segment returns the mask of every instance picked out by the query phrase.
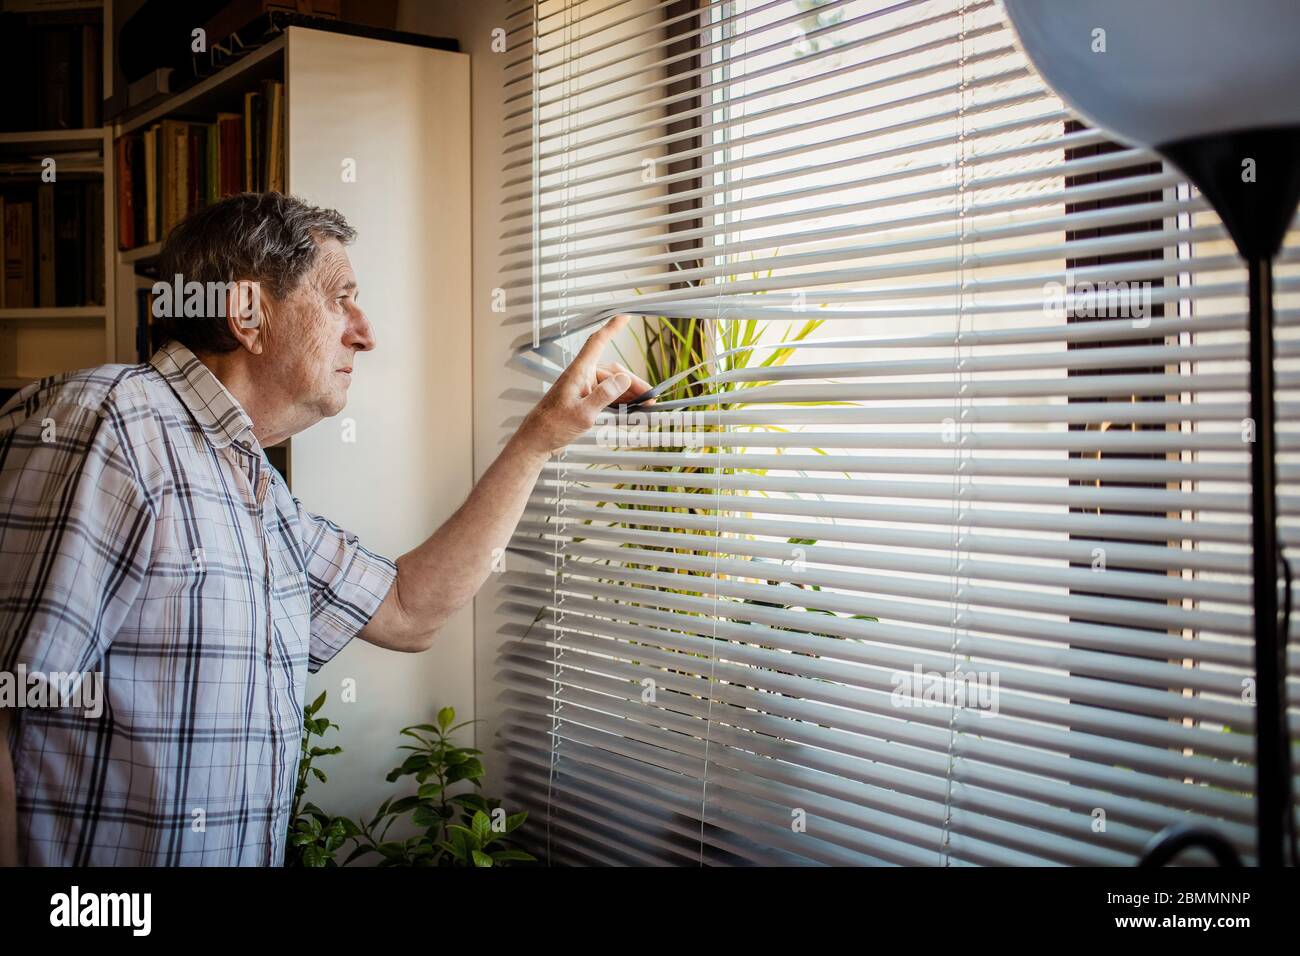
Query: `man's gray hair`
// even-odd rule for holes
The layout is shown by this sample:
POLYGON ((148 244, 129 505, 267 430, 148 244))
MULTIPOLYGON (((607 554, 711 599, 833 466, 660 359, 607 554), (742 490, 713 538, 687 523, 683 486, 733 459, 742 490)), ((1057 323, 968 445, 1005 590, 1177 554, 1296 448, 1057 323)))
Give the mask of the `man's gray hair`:
MULTIPOLYGON (((356 231, 338 211, 314 206, 292 196, 272 192, 237 194, 200 209, 175 226, 166 239, 160 255, 160 280, 169 283, 179 274, 183 283, 227 283, 243 279, 259 281, 262 292, 282 301, 294 291, 315 262, 319 241, 332 238, 346 244, 355 240, 356 231)), ((179 314, 155 320, 155 341, 160 344, 170 337, 179 340, 193 352, 224 353, 240 347, 224 314, 183 317, 179 314)))

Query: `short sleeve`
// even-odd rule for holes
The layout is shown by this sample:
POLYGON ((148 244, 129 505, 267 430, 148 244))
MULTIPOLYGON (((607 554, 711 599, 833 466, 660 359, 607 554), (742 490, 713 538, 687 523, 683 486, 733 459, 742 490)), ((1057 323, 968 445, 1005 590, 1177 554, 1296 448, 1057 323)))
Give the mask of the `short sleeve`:
POLYGON ((301 544, 306 558, 308 580, 311 593, 311 615, 308 671, 314 674, 349 643, 366 625, 380 606, 396 579, 398 570, 395 562, 364 547, 355 535, 342 529, 330 520, 306 510, 295 495, 294 500, 298 512, 301 544))
POLYGON ((13 672, 20 664, 35 673, 74 673, 94 671, 142 589, 148 569, 155 525, 147 497, 111 422, 93 408, 57 401, 40 405, 24 418, 16 418, 16 408, 0 421, 0 668, 13 672))

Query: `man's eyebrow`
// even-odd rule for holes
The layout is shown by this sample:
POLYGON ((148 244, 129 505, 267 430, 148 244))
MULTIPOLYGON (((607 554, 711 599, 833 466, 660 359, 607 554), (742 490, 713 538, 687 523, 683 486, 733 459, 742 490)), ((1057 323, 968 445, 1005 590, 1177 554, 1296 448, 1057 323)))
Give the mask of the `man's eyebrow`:
POLYGON ((346 290, 350 291, 358 288, 355 278, 350 278, 338 287, 342 290, 346 290))

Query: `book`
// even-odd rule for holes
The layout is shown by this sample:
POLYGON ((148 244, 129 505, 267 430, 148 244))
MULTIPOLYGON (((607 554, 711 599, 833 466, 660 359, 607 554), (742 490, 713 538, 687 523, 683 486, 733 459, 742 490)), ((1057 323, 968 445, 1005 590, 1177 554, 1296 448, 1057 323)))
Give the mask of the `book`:
POLYGON ((220 149, 220 123, 215 121, 206 125, 205 132, 205 144, 206 148, 205 159, 204 205, 210 205, 219 200, 222 195, 220 173, 221 168, 220 149))
POLYGON ((148 210, 147 201, 142 191, 146 184, 145 165, 145 150, 142 134, 134 137, 135 146, 132 158, 131 173, 133 188, 136 194, 134 205, 135 222, 133 228, 133 246, 147 243, 147 216, 148 210))
POLYGON ((244 141, 242 113, 218 113, 217 124, 219 129, 220 173, 219 193, 222 198, 242 192, 244 187, 243 167, 244 141))
POLYGON ((282 144, 283 140, 283 83, 276 81, 263 81, 262 101, 265 105, 264 114, 263 154, 262 158, 263 176, 263 188, 268 191, 283 192, 284 185, 283 180, 282 144))
POLYGON ((172 229, 183 217, 188 195, 187 171, 189 150, 187 124, 177 120, 165 119, 160 123, 161 161, 159 166, 158 181, 161 187, 161 220, 158 232, 158 239, 165 239, 172 229))
POLYGON ((33 203, 26 201, 6 203, 4 226, 5 274, 5 304, 7 308, 29 308, 35 306, 35 263, 33 259, 33 203))
POLYGON ((81 58, 80 69, 81 127, 88 129, 102 125, 100 120, 102 101, 100 90, 102 79, 102 38, 100 25, 95 23, 81 24, 79 33, 81 58))
POLYGON ((186 136, 188 179, 186 185, 185 203, 182 209, 182 218, 201 207, 205 193, 204 181, 206 157, 206 146, 202 141, 204 134, 204 127, 200 124, 188 124, 186 136))
POLYGON ((84 230, 84 191, 79 183, 61 184, 55 193, 55 241, 54 245, 56 286, 56 301, 52 304, 62 307, 73 307, 85 304, 85 249, 89 239, 84 230))
POLYGON ((6 200, 4 196, 0 194, 0 308, 4 308, 7 304, 5 299, 7 269, 5 229, 5 214, 6 200))
POLYGON ((136 138, 129 135, 116 138, 114 145, 114 159, 118 234, 117 238, 118 248, 125 251, 135 247, 135 186, 133 172, 136 138))
POLYGON ((57 305, 56 289, 55 224, 55 208, 54 185, 50 183, 42 183, 37 188, 37 223, 36 236, 38 245, 37 268, 39 287, 37 298, 37 306, 45 308, 57 305))
POLYGON ((260 137, 260 108, 261 94, 255 91, 251 91, 244 94, 243 124, 244 132, 244 166, 243 189, 250 191, 261 191, 258 179, 259 166, 257 160, 260 155, 258 144, 260 137))
MULTIPOLYGON (((38 121, 42 129, 74 129, 80 127, 80 80, 74 73, 74 41, 77 35, 71 27, 51 27, 40 32, 40 67, 38 88, 44 92, 40 99, 38 121)), ((80 60, 80 41, 76 44, 78 64, 80 60)))
POLYGON ((144 162, 145 167, 144 186, 146 202, 145 229, 145 240, 146 244, 158 241, 158 155, 157 142, 159 135, 159 125, 155 124, 144 132, 143 142, 144 162))
POLYGON ((83 218, 82 249, 84 253, 83 280, 83 304, 88 305, 105 305, 105 232, 104 187, 102 181, 89 181, 82 184, 83 218))

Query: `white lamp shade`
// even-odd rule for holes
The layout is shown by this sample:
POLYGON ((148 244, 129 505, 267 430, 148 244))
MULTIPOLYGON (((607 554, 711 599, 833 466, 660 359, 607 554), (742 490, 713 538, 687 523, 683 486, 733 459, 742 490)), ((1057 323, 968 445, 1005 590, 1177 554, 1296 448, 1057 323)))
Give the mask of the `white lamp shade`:
POLYGON ((1156 147, 1203 135, 1300 124, 1300 0, 1002 0, 1028 58, 1058 95, 1087 121, 1134 145, 1156 147))

